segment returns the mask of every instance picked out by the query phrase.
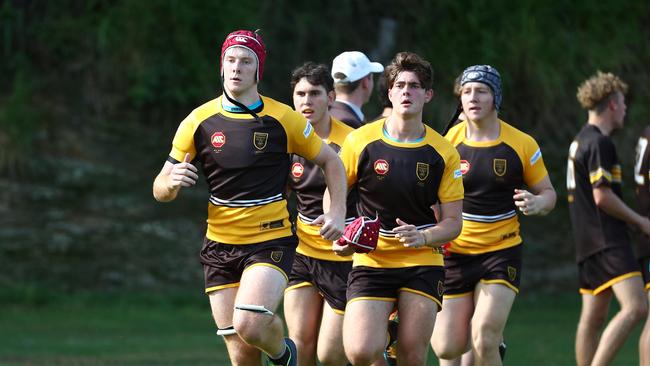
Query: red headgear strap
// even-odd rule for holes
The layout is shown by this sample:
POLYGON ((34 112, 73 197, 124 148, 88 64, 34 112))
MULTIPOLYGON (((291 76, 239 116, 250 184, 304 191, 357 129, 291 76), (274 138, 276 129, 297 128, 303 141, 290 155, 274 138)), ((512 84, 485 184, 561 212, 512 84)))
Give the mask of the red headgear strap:
POLYGON ((238 30, 229 34, 224 41, 221 49, 220 68, 221 75, 223 75, 223 61, 225 52, 232 47, 243 47, 254 53, 258 62, 257 77, 257 81, 260 81, 263 75, 264 66, 266 54, 266 49, 263 41, 261 37, 256 31, 254 32, 246 30, 238 30))

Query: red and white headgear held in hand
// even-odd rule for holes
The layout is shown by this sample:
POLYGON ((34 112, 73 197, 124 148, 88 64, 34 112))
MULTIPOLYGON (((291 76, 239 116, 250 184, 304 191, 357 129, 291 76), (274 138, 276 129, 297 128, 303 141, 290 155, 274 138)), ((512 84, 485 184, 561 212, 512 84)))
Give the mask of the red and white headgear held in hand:
POLYGON ((341 246, 349 245, 352 246, 357 253, 368 253, 376 249, 379 235, 379 230, 381 226, 378 215, 374 220, 364 216, 362 216, 355 219, 354 221, 347 225, 341 238, 338 239, 337 244, 341 246))
POLYGON ((257 82, 261 80, 263 73, 266 54, 266 48, 261 36, 257 33, 259 29, 254 32, 246 30, 238 30, 229 34, 224 40, 221 51, 220 66, 220 73, 223 78, 223 62, 225 53, 229 48, 236 47, 242 47, 248 49, 255 55, 257 62, 257 82))

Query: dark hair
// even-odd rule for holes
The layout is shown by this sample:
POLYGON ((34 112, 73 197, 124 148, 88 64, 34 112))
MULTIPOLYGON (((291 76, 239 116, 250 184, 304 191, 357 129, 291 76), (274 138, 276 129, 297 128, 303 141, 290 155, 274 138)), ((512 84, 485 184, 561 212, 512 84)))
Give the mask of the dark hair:
POLYGON ((433 83, 433 70, 429 62, 425 60, 415 53, 409 52, 399 52, 386 68, 384 74, 386 78, 388 88, 392 88, 393 85, 399 74, 404 71, 414 72, 417 76, 423 88, 431 91, 433 83))
POLYGON ((334 82, 326 65, 322 64, 318 64, 309 61, 305 63, 293 70, 290 84, 293 91, 296 85, 302 78, 306 78, 309 83, 316 86, 322 86, 329 92, 334 90, 334 82))
MULTIPOLYGON (((337 93, 350 94, 354 92, 360 86, 361 82, 365 77, 362 78, 353 82, 344 83, 342 82, 335 83, 334 86, 337 93)), ((338 72, 337 75, 339 74, 338 72)))
POLYGON ((382 73, 379 77, 376 86, 378 98, 379 103, 381 108, 392 108, 392 104, 388 96, 388 89, 387 82, 385 74, 382 73))

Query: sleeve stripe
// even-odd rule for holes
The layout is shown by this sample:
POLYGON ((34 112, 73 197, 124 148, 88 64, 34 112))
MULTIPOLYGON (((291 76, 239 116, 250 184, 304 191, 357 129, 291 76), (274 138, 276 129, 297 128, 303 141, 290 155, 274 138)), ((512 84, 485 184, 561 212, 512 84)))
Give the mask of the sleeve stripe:
POLYGON ((601 167, 599 167, 596 171, 592 172, 590 172, 590 183, 592 184, 604 177, 607 181, 611 182, 612 180, 612 174, 601 167))
POLYGON ((541 149, 537 149, 537 150, 530 159, 530 164, 533 165, 542 157, 541 149))

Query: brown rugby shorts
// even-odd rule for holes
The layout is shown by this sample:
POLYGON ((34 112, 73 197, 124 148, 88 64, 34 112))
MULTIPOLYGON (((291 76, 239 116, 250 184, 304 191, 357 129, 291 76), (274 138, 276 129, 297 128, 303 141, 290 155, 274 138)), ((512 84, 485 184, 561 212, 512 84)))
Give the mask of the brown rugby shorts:
POLYGON ((597 253, 590 256, 578 264, 580 288, 580 293, 596 295, 617 283, 627 278, 641 275, 639 265, 634 255, 631 246, 625 247, 615 247, 607 248, 597 253))
POLYGON ((348 275, 352 267, 352 261, 332 261, 317 259, 296 253, 289 279, 287 291, 308 284, 316 288, 333 310, 340 313, 344 312, 346 303, 346 292, 348 275))
POLYGON ((442 296, 444 292, 444 270, 442 266, 419 266, 400 268, 376 268, 364 266, 352 267, 348 278, 347 297, 348 302, 364 299, 369 300, 397 301, 400 290, 418 294, 428 298, 437 303, 439 312, 442 307, 442 296))
POLYGON ((456 253, 450 253, 444 258, 445 264, 445 297, 459 297, 472 293, 479 282, 503 284, 518 293, 519 289, 522 267, 522 244, 496 251, 472 255, 456 253))
POLYGON ((205 238, 200 254, 200 261, 203 265, 206 293, 225 288, 238 286, 243 272, 246 268, 259 265, 267 266, 277 269, 288 279, 287 273, 290 273, 298 241, 296 235, 275 239, 255 244, 235 245, 221 243, 205 238))

